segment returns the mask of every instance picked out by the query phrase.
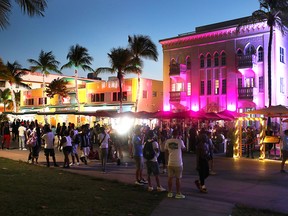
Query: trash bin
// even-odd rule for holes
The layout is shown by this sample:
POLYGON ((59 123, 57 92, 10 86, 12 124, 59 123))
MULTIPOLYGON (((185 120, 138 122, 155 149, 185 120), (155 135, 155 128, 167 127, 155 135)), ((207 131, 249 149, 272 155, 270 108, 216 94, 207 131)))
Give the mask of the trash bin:
POLYGON ((232 140, 227 140, 226 145, 226 157, 233 157, 233 145, 231 141, 232 140))

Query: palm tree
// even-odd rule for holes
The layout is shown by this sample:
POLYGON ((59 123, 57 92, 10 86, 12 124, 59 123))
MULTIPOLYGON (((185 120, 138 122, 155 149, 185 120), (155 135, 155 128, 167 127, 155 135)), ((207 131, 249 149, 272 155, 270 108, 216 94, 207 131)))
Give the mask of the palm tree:
POLYGON ((138 105, 140 94, 140 76, 142 72, 142 70, 143 62, 141 58, 147 59, 151 59, 155 61, 159 60, 158 59, 158 54, 156 45, 153 43, 149 36, 139 35, 134 35, 132 36, 128 36, 128 46, 133 56, 132 62, 136 68, 136 72, 138 76, 138 84, 136 102, 135 108, 135 112, 139 111, 138 110, 138 105))
POLYGON ((42 49, 39 55, 38 60, 30 59, 28 59, 28 62, 34 66, 29 67, 31 71, 34 72, 38 70, 41 71, 43 78, 43 87, 42 100, 43 109, 45 109, 45 93, 46 87, 45 80, 45 76, 49 75, 51 71, 58 73, 58 74, 62 74, 61 71, 58 70, 58 66, 60 63, 60 62, 56 60, 54 54, 53 56, 52 51, 48 52, 44 52, 42 49))
POLYGON ((15 85, 30 89, 30 87, 26 84, 23 81, 22 76, 27 74, 27 72, 23 70, 21 70, 21 65, 16 61, 13 62, 15 63, 11 63, 8 61, 5 68, 3 69, 1 66, 0 68, 2 68, 0 72, 0 78, 6 80, 10 84, 10 88, 13 104, 13 112, 16 112, 17 110, 17 106, 15 96, 14 87, 15 85))
POLYGON ((56 79, 55 79, 48 85, 46 89, 46 93, 49 98, 52 98, 57 94, 62 97, 67 97, 69 92, 69 90, 67 88, 68 81, 63 80, 63 79, 58 78, 56 79))
POLYGON ((129 49, 127 49, 119 47, 120 48, 112 48, 108 56, 110 64, 111 67, 102 67, 97 69, 96 72, 99 73, 107 72, 110 73, 117 73, 117 76, 119 84, 119 92, 120 90, 119 97, 120 107, 119 111, 122 112, 122 98, 123 94, 122 89, 122 83, 124 76, 128 73, 134 73, 138 70, 137 69, 132 63, 132 54, 129 49))
POLYGON ((86 70, 90 71, 94 70, 89 66, 92 64, 93 58, 89 55, 88 50, 88 49, 77 44, 75 46, 71 46, 67 55, 67 60, 68 58, 69 62, 62 66, 61 69, 74 67, 75 68, 74 73, 75 71, 75 86, 76 100, 78 108, 78 111, 80 111, 80 106, 78 98, 78 69, 79 67, 83 69, 84 71, 86 70))
MULTIPOLYGON (((26 14, 26 13, 31 17, 35 16, 35 15, 44 17, 44 13, 45 9, 47 6, 47 1, 45 0, 15 0, 15 4, 16 2, 20 7, 23 13, 26 14)), ((9 14, 11 13, 12 3, 11 5, 11 0, 1 0, 0 3, 0 27, 2 30, 6 28, 9 24, 9 14)))
MULTIPOLYGON (((272 45, 274 28, 279 28, 281 31, 283 35, 287 33, 288 21, 288 0, 259 0, 260 5, 260 9, 253 12, 251 18, 252 19, 247 21, 253 24, 259 22, 266 22, 269 27, 269 31, 268 52, 268 99, 269 107, 271 106, 272 102, 272 78, 271 76, 272 72, 272 68, 271 64, 272 60, 272 45)), ((238 32, 243 25, 244 24, 240 24, 237 28, 238 32)), ((270 117, 268 120, 268 125, 272 124, 271 123, 270 117)))
POLYGON ((272 88, 271 84, 272 82, 271 77, 272 71, 271 67, 272 57, 271 59, 272 54, 272 50, 273 34, 274 28, 279 28, 284 36, 287 32, 288 22, 288 0, 259 0, 260 5, 260 9, 253 12, 251 17, 252 18, 247 21, 248 22, 242 23, 237 27, 237 32, 242 27, 248 23, 250 23, 254 24, 258 22, 266 22, 269 27, 269 32, 270 32, 269 36, 268 47, 268 99, 269 106, 271 106, 272 100, 272 88))
POLYGON ((4 104, 3 105, 4 110, 2 111, 6 112, 6 106, 9 110, 10 109, 13 107, 13 101, 11 99, 11 92, 9 88, 7 88, 3 90, 0 89, 0 102, 4 104))

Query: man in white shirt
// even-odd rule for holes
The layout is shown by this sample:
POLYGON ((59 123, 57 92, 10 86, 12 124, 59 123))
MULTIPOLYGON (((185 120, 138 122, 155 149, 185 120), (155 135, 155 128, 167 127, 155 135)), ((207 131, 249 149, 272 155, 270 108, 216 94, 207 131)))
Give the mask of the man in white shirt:
POLYGON ((26 126, 25 128, 24 123, 23 121, 18 129, 19 139, 19 150, 28 150, 25 148, 26 132, 26 126))
POLYGON ((44 142, 44 153, 46 157, 46 162, 47 162, 46 166, 49 167, 50 167, 49 158, 49 156, 51 156, 53 160, 54 166, 57 167, 59 166, 57 165, 56 161, 54 147, 54 138, 55 140, 54 134, 50 128, 51 127, 47 124, 45 124, 43 128, 43 132, 45 133, 41 137, 44 142))
POLYGON ((173 197, 172 186, 173 177, 175 176, 176 178, 176 193, 175 198, 180 199, 186 198, 185 197, 180 191, 182 174, 183 170, 182 150, 186 148, 183 141, 179 137, 180 132, 176 129, 174 129, 172 133, 172 138, 166 140, 165 147, 166 152, 168 155, 168 197, 171 198, 173 197))

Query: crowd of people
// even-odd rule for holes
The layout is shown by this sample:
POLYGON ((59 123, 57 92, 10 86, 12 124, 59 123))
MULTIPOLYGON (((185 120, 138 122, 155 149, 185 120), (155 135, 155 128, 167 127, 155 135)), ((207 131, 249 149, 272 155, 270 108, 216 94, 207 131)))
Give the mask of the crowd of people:
MULTIPOLYGON (((213 154, 217 149, 217 143, 221 143, 225 138, 225 128, 217 126, 213 128, 211 126, 199 128, 193 124, 187 129, 182 129, 181 125, 162 125, 162 127, 151 128, 146 125, 135 125, 128 134, 120 136, 111 126, 95 124, 92 128, 87 124, 77 127, 72 123, 63 122, 51 127, 49 124, 42 125, 35 121, 16 120, 11 124, 4 122, 1 124, 2 140, 2 149, 5 148, 9 149, 11 140, 18 141, 19 150, 28 150, 28 162, 37 165, 40 151, 43 150, 46 161, 46 166, 50 168, 50 158, 52 158, 53 165, 57 167, 59 166, 56 160, 55 151, 57 150, 63 153, 63 168, 68 168, 82 164, 87 165, 91 159, 98 159, 101 163, 102 172, 106 174, 107 168, 107 161, 110 159, 120 165, 123 158, 122 147, 126 145, 129 147, 131 156, 135 162, 135 184, 139 185, 143 185, 147 184, 148 191, 153 191, 153 176, 156 184, 155 190, 161 192, 166 191, 169 198, 174 197, 178 199, 182 199, 186 197, 181 191, 181 180, 184 167, 183 164, 182 152, 185 151, 197 154, 196 157, 195 167, 198 172, 198 179, 195 180, 195 185, 203 194, 208 192, 205 182, 208 176, 215 174, 213 154), (160 173, 167 173, 167 191, 161 184, 160 173), (144 177, 144 166, 146 166, 146 171, 147 181, 144 177), (175 195, 173 192, 173 181, 175 178, 175 195), (153 151, 152 157, 147 156, 149 151, 153 151)), ((281 172, 284 172, 284 164, 287 159, 288 139, 288 133, 287 130, 283 138, 285 146, 281 168, 281 172)), ((251 128, 247 128, 246 137, 247 143, 252 142, 255 138, 255 131, 251 128)), ((247 152, 253 157, 253 152, 251 147, 247 152)))

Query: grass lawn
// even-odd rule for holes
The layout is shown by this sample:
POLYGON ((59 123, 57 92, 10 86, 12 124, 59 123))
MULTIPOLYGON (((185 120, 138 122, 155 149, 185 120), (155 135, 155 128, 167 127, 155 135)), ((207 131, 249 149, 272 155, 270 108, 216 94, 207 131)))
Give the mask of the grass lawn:
POLYGON ((149 193, 141 187, 132 185, 85 176, 69 173, 57 168, 49 168, 32 165, 23 162, 0 158, 0 215, 6 216, 13 215, 39 216, 50 215, 56 216, 57 215, 101 215, 134 216, 150 215, 153 210, 167 194, 158 192, 149 193))
POLYGON ((238 205, 236 205, 233 210, 232 214, 230 215, 235 216, 287 216, 287 214, 279 213, 280 212, 275 212, 270 210, 260 209, 251 208, 246 206, 238 205))

